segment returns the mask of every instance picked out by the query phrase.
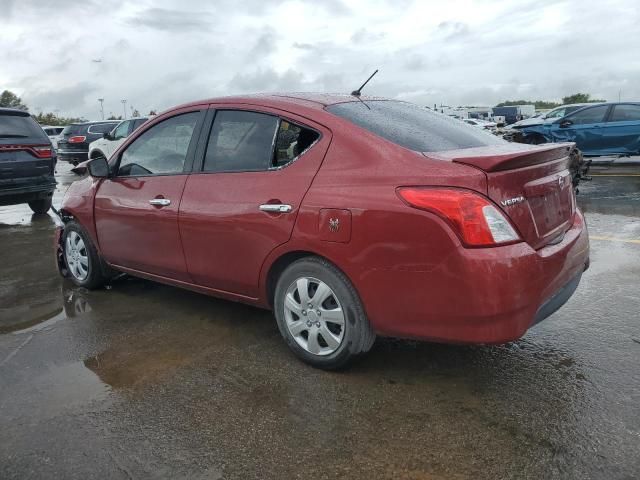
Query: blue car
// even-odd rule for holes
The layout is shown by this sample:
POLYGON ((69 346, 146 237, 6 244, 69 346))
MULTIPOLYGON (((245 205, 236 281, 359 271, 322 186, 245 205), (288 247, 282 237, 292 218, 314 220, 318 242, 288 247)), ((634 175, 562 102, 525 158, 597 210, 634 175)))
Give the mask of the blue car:
POLYGON ((635 155, 640 154, 640 103, 599 103, 579 109, 551 123, 521 128, 522 141, 533 144, 555 142, 575 142, 585 156, 620 155, 635 155))

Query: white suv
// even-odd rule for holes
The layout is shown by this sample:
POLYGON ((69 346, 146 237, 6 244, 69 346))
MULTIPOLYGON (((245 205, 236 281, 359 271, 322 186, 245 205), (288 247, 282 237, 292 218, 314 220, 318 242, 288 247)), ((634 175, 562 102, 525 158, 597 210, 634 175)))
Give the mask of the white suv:
POLYGON ((88 158, 90 159, 102 156, 108 159, 130 134, 134 131, 141 125, 148 120, 148 117, 139 117, 125 120, 118 124, 111 132, 104 134, 103 138, 93 141, 89 146, 88 158))

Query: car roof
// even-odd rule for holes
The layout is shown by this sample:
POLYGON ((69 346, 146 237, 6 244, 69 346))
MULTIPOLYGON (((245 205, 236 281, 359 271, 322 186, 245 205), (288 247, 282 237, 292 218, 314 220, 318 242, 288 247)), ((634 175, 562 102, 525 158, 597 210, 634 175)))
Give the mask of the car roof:
MULTIPOLYGON (((295 92, 289 93, 253 94, 212 98, 186 103, 175 108, 180 108, 211 103, 235 103, 258 104, 262 106, 269 106, 279 108, 286 106, 296 106, 319 109, 323 109, 327 106, 340 103, 353 102, 358 101, 358 97, 346 94, 321 93, 307 92, 295 92)), ((361 96, 360 99, 364 101, 385 100, 392 100, 387 98, 368 96, 361 96)))

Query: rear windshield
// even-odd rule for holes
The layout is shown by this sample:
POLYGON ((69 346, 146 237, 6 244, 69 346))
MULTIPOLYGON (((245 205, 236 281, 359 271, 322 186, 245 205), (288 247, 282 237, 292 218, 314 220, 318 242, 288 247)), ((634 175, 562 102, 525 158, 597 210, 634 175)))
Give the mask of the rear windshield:
POLYGON ((392 142, 403 147, 420 152, 431 152, 496 145, 505 143, 505 141, 476 127, 468 125, 461 121, 410 103, 398 101, 365 100, 365 103, 359 101, 329 105, 326 110, 392 142))
POLYGON ((35 140, 47 142, 48 144, 49 140, 45 133, 35 120, 30 116, 7 114, 0 114, 0 140, 35 140))
POLYGON ((73 124, 65 127, 61 133, 61 134, 65 136, 70 135, 75 135, 81 133, 85 133, 87 128, 87 125, 73 124))

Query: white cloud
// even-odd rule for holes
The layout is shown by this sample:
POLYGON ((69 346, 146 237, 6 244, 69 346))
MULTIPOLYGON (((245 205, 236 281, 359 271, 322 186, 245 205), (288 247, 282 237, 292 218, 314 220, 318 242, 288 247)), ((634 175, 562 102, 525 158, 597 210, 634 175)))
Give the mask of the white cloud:
POLYGON ((105 97, 105 111, 121 112, 123 98, 141 111, 163 109, 184 101, 234 93, 283 90, 337 90, 347 92, 358 86, 376 67, 380 74, 366 87, 365 93, 396 97, 427 104, 493 104, 506 98, 557 99, 578 90, 615 101, 621 89, 623 99, 640 100, 640 37, 636 31, 640 20, 640 7, 637 0, 586 1, 570 0, 535 1, 451 0, 447 2, 374 0, 306 0, 223 0, 207 3, 194 0, 92 1, 0 0, 0 89, 14 89, 32 107, 95 118, 99 112, 97 98, 105 97))

